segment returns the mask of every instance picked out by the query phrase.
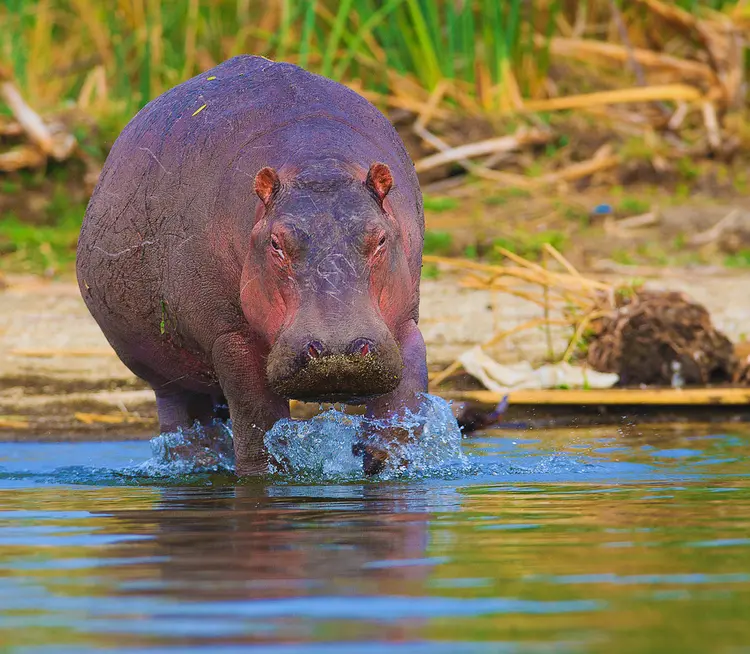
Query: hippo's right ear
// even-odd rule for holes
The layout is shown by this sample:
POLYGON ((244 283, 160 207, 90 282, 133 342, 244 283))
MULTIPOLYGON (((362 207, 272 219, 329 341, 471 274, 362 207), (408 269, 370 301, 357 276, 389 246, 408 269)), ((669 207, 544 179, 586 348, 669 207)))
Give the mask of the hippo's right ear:
POLYGON ((381 205, 391 189, 393 184, 393 180, 391 172, 388 166, 383 163, 375 162, 370 166, 365 183, 366 185, 376 196, 381 205))
POLYGON ((270 167, 264 167, 256 175, 254 183, 254 188, 256 193, 266 207, 269 205, 274 195, 279 189, 281 185, 278 175, 274 169, 270 167))

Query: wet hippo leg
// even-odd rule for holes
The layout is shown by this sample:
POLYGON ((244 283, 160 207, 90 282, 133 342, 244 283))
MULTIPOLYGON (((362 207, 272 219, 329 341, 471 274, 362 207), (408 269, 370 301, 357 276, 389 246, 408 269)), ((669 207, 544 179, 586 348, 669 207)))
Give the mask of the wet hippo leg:
POLYGON ((212 349, 213 365, 228 404, 232 422, 232 428, 235 451, 235 471, 240 476, 264 474, 269 466, 264 444, 264 436, 277 420, 289 417, 289 402, 269 391, 265 378, 265 364, 260 348, 244 335, 239 333, 230 333, 218 337, 212 349))
MULTIPOLYGON (((392 393, 373 399, 366 407, 366 417, 383 419, 398 415, 406 408, 416 412, 422 401, 418 394, 427 392, 428 380, 426 361, 426 351, 423 338, 415 322, 411 319, 397 335, 404 364, 403 376, 399 385, 392 393)), ((375 474, 382 470, 388 457, 388 451, 368 444, 365 449, 363 466, 366 474, 375 474)), ((386 443, 395 440, 401 440, 409 436, 405 429, 393 428, 377 434, 378 438, 386 443)))
POLYGON ((170 448, 170 458, 189 460, 200 466, 215 466, 224 457, 232 454, 225 449, 226 441, 222 425, 224 420, 213 396, 172 387, 157 387, 155 391, 158 416, 162 433, 174 432, 181 428, 185 430, 183 442, 170 448), (199 430, 191 429, 197 421, 203 428, 199 430))
POLYGON ((119 347, 116 343, 112 345, 121 360, 134 374, 148 383, 155 393, 160 429, 162 433, 174 432, 179 428, 187 429, 193 426, 196 420, 207 427, 217 418, 225 420, 215 399, 210 393, 200 393, 184 389, 175 382, 157 372, 139 358, 132 356, 125 347, 119 347))
POLYGON ((161 432, 172 432, 179 428, 189 428, 197 421, 204 425, 209 425, 216 416, 214 409, 214 402, 212 396, 197 393, 178 388, 156 388, 155 391, 158 415, 161 432))

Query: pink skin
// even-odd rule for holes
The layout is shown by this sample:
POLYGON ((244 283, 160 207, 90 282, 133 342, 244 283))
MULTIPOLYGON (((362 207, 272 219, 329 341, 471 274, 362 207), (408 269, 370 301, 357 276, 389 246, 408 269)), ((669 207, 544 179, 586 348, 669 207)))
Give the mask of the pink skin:
MULTIPOLYGON (((237 441, 237 473, 256 474, 264 471, 267 464, 262 445, 262 436, 278 419, 289 416, 287 399, 274 395, 263 383, 265 359, 275 343, 310 314, 320 311, 328 323, 325 327, 336 332, 338 323, 344 324, 361 318, 361 310, 352 314, 327 303, 326 295, 306 297, 303 291, 310 271, 306 268, 316 255, 315 244, 302 244, 289 225, 274 215, 273 199, 282 184, 274 172, 264 168, 257 176, 256 190, 263 203, 251 236, 252 244, 243 269, 241 284, 241 302, 248 324, 255 326, 252 335, 223 337, 214 346, 214 365, 228 399, 237 441)), ((412 316, 403 312, 413 300, 413 286, 398 224, 387 212, 389 207, 384 206, 382 218, 373 211, 373 218, 365 223, 364 231, 358 238, 356 251, 363 258, 351 266, 363 265, 367 301, 355 293, 352 300, 366 311, 374 309, 373 318, 385 326, 399 348, 404 365, 400 384, 392 392, 369 399, 366 404, 367 416, 382 418, 399 413, 405 408, 416 410, 419 403, 418 394, 427 390, 427 374, 424 341, 412 316)), ((365 342, 358 353, 368 355, 371 345, 365 342)), ((320 356, 314 346, 308 346, 311 359, 320 356)), ((381 190, 387 191, 390 187, 387 176, 381 190)), ((357 284, 356 278, 347 283, 357 284)))
MULTIPOLYGON (((293 269, 302 256, 294 239, 293 229, 268 219, 274 195, 279 192, 281 182, 274 170, 264 167, 256 177, 256 192, 263 203, 258 206, 256 221, 250 240, 256 246, 266 247, 264 255, 260 260, 249 256, 243 268, 241 294, 243 310, 250 324, 258 325, 267 343, 273 343, 281 331, 292 323, 300 306, 300 288, 293 269)), ((377 307, 381 317, 393 334, 399 329, 399 319, 404 307, 411 303, 412 284, 405 252, 394 252, 385 229, 376 224, 364 237, 368 271, 370 302, 377 307), (387 269, 395 263, 397 270, 387 269)), ((388 204, 384 201, 393 181, 387 167, 381 164, 374 164, 379 176, 377 188, 372 189, 380 201, 392 230, 398 233, 398 241, 404 241, 398 223, 390 213, 388 204)))

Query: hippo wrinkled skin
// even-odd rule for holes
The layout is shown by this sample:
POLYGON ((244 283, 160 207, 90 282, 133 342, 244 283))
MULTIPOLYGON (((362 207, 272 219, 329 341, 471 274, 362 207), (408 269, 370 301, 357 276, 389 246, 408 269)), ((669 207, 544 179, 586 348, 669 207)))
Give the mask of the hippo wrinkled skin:
MULTIPOLYGON (((424 343, 418 327, 419 290, 424 224, 421 194, 413 164, 394 128, 372 104, 344 86, 292 65, 241 55, 175 87, 148 104, 127 125, 112 148, 87 209, 78 245, 77 276, 84 301, 123 363, 154 388, 162 431, 232 417, 237 474, 262 474, 268 468, 263 435, 278 420, 289 416, 289 400, 365 404, 368 416, 386 418, 407 408, 415 409, 428 383, 424 343)), ((365 456, 365 466, 376 470, 383 457, 365 456)))

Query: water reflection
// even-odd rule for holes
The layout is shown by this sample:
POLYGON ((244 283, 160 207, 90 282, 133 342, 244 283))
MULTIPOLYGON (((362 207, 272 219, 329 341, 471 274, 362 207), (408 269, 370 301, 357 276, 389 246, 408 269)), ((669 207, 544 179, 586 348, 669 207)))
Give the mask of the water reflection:
MULTIPOLYGON (((478 472, 467 477, 403 481, 302 484, 280 479, 230 486, 227 478, 191 477, 192 486, 96 486, 93 472, 81 473, 79 453, 95 458, 96 446, 40 450, 39 476, 0 447, 0 548, 0 644, 12 651, 52 651, 44 647, 148 649, 283 646, 289 651, 608 651, 736 651, 750 639, 750 438, 740 432, 724 435, 684 432, 667 436, 571 431, 482 434, 465 445, 478 472), (72 485, 73 470, 86 485, 72 485), (55 473, 51 461, 66 467, 55 473)), ((100 484, 116 482, 111 472, 100 477, 100 484)), ((124 447, 123 462, 137 458, 124 447)), ((140 480, 120 475, 129 484, 140 480)))
POLYGON ((371 484, 339 487, 332 493, 312 488, 255 485, 238 487, 218 493, 185 489, 165 489, 155 510, 116 510, 108 515, 134 533, 142 529, 151 537, 147 540, 120 544, 114 555, 120 557, 154 557, 159 561, 156 581, 148 578, 127 585, 124 592, 137 593, 145 591, 188 599, 234 599, 291 597, 313 593, 323 595, 355 592, 359 594, 404 593, 422 583, 435 563, 426 558, 429 522, 434 515, 426 509, 430 501, 424 494, 397 488, 384 488, 371 484))

